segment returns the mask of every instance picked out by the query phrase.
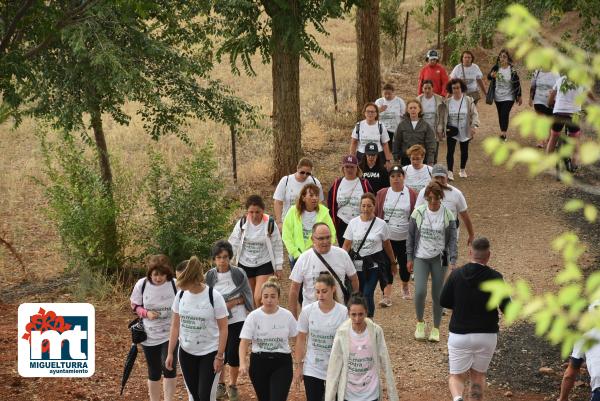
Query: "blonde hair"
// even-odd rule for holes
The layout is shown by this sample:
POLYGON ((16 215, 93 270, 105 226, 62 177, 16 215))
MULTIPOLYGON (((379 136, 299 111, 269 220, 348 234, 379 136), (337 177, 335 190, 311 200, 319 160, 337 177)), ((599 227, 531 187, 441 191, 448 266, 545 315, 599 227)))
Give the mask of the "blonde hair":
POLYGON ((202 265, 200 261, 196 256, 192 256, 187 263, 185 269, 177 281, 178 286, 183 289, 192 285, 204 283, 205 282, 205 278, 202 265))
POLYGON ((419 153, 424 157, 426 153, 426 152, 425 148, 421 145, 420 144, 416 144, 407 149, 406 153, 409 157, 414 153, 419 153))
POLYGON ((265 289, 270 288, 274 288, 277 292, 279 298, 281 295, 281 288, 278 282, 278 280, 276 276, 271 276, 266 282, 262 284, 261 291, 261 296, 265 289))
POLYGON ((324 273, 321 273, 317 278, 315 282, 315 286, 317 282, 318 283, 322 283, 331 288, 333 292, 333 297, 334 301, 339 302, 337 290, 336 282, 332 275, 328 272, 324 273))

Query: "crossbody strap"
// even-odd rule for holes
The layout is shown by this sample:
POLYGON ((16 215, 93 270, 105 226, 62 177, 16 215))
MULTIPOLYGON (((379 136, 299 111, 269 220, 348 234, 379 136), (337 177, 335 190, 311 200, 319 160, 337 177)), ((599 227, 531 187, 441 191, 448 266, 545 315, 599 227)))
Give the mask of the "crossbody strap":
POLYGON ((332 275, 339 285, 343 292, 345 297, 349 295, 347 289, 342 282, 340 278, 320 253, 318 253, 313 247, 313 250, 316 255, 328 270, 331 275, 332 275))
POLYGON ((361 242, 357 250, 356 249, 356 253, 360 253, 359 252, 362 248, 375 222, 376 218, 377 217, 374 217, 370 225, 361 242))

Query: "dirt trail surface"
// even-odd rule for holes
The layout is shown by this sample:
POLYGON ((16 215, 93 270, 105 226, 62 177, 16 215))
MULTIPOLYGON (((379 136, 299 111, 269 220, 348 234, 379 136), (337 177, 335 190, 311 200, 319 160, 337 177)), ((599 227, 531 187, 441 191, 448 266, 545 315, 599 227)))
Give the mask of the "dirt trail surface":
MULTIPOLYGON (((471 146, 468 168, 469 178, 456 180, 453 184, 464 192, 469 206, 469 212, 477 234, 486 236, 491 240, 493 253, 490 265, 502 272, 507 280, 512 281, 522 278, 530 282, 536 291, 546 291, 555 288, 551 279, 561 267, 560 257, 549 250, 552 239, 564 231, 580 224, 577 220, 568 220, 561 211, 565 189, 549 176, 531 179, 523 169, 506 170, 493 165, 481 148, 482 138, 499 133, 495 106, 480 106, 481 127, 471 146)), ((17 305, 22 302, 70 301, 70 296, 61 291, 59 284, 48 287, 25 285, 8 289, 2 293, 0 308, 3 324, 0 328, 0 400, 85 400, 147 400, 145 362, 141 352, 123 397, 117 396, 124 359, 130 344, 126 327, 131 314, 121 305, 98 305, 96 311, 96 374, 90 379, 22 379, 16 371, 17 305)), ((451 400, 447 385, 448 368, 446 343, 449 315, 443 318, 440 344, 416 342, 413 338, 415 315, 412 301, 403 301, 399 295, 399 284, 395 282, 392 308, 376 309, 375 321, 383 327, 393 363, 400 400, 451 400)), ((562 365, 558 352, 532 335, 530 326, 523 325, 501 330, 498 349, 488 377, 490 386, 486 394, 487 400, 556 400, 562 365), (554 370, 545 376, 538 372, 540 367, 549 367, 554 370)), ((315 142, 313 132, 308 133, 309 140, 304 145, 307 155, 316 161, 318 176, 327 188, 337 175, 340 156, 347 152, 351 119, 340 117, 327 121, 329 116, 323 116, 322 126, 337 127, 328 131, 313 127, 304 128, 318 130, 321 138, 315 142)), ((401 71, 388 71, 387 78, 396 82, 401 97, 414 93, 419 63, 416 57, 401 71)), ((254 400, 255 396, 247 377, 242 377, 239 384, 242 400, 254 400)), ((460 238, 459 265, 467 260, 466 235, 463 231, 460 238)), ((589 388, 583 379, 573 400, 586 398, 589 388)), ((290 400, 304 400, 303 389, 292 388, 290 400)), ((432 315, 429 298, 425 319, 430 328, 432 315)), ((588 252, 582 263, 590 265, 597 255, 588 252)), ((178 399, 185 400, 182 382, 179 375, 178 399)), ((440 160, 445 161, 445 145, 441 145, 440 160)), ((528 93, 528 82, 524 82, 524 93, 528 93)), ((417 28, 412 27, 410 32, 417 34, 417 28)), ((422 42, 413 48, 424 48, 422 42)), ((525 108, 514 108, 513 114, 525 108)), ((486 72, 488 66, 479 63, 486 72)), ((282 304, 288 305, 286 295, 282 304)), ((585 238, 590 242, 598 237, 585 238)))

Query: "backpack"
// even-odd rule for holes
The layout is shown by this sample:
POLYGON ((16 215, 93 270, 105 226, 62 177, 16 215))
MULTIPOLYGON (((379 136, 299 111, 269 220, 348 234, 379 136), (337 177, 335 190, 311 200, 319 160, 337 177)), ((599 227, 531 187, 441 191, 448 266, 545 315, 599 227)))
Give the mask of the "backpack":
MULTIPOLYGON (((267 228, 267 232, 269 237, 272 235, 275 227, 275 221, 273 217, 269 215, 269 218, 267 228)), ((244 231, 243 230, 243 226, 246 224, 247 218, 245 214, 240 220, 239 224, 240 230, 244 231)))
MULTIPOLYGON (((357 139, 360 143, 360 122, 357 122, 356 124, 356 128, 355 128, 357 136, 357 139)), ((380 135, 380 143, 381 141, 381 137, 383 134, 383 125, 379 121, 377 122, 378 126, 380 135)))
MULTIPOLYGON (((286 177, 284 189, 284 193, 286 192, 289 179, 289 175, 287 176, 286 177)), ((314 177, 315 176, 310 175, 310 177, 312 180, 314 184, 318 186, 318 185, 314 177)))
MULTIPOLYGON (((145 290, 148 279, 146 278, 143 283, 141 290, 142 300, 142 304, 143 302, 143 294, 145 290)), ((174 279, 170 280, 175 294, 177 294, 177 291, 174 279)))
MULTIPOLYGON (((209 301, 214 310, 214 302, 213 291, 213 287, 211 287, 207 286, 209 290, 209 294, 208 292, 209 297, 209 301)), ((181 290, 178 295, 179 301, 180 302, 185 291, 186 290, 181 290)))

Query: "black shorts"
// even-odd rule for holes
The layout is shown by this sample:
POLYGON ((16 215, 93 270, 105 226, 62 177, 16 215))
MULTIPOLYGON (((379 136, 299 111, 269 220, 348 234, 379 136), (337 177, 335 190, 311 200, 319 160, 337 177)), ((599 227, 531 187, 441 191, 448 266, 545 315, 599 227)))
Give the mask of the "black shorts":
POLYGON ((245 271, 248 278, 252 278, 263 275, 272 275, 274 272, 273 266, 271 262, 270 262, 254 267, 247 267, 240 264, 238 266, 245 271))
POLYGON ((553 109, 542 104, 534 104, 534 109, 537 113, 548 116, 553 116, 553 109))
POLYGON ((554 114, 554 122, 551 129, 556 132, 561 132, 566 124, 567 132, 568 136, 576 137, 579 136, 580 131, 580 127, 572 121, 572 114, 556 113, 558 114, 554 114))
POLYGON ((239 367, 239 353, 240 335, 244 322, 245 321, 234 323, 228 325, 228 336, 226 344, 225 353, 225 358, 224 363, 225 363, 232 367, 239 367))

